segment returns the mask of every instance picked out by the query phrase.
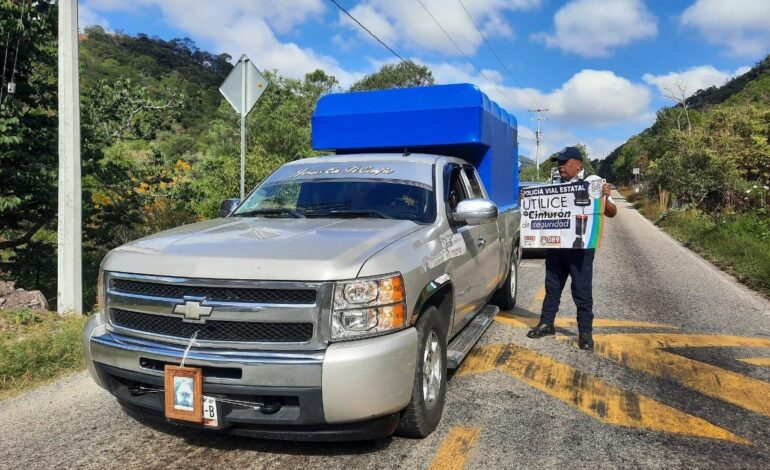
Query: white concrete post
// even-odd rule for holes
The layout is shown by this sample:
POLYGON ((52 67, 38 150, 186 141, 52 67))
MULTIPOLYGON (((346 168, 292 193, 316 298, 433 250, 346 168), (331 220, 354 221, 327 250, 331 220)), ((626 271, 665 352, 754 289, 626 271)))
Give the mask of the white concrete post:
POLYGON ((82 314, 81 194, 80 119, 79 104, 78 53, 78 19, 77 0, 60 0, 58 14, 58 110, 59 132, 58 217, 58 272, 57 311, 61 314, 82 314))

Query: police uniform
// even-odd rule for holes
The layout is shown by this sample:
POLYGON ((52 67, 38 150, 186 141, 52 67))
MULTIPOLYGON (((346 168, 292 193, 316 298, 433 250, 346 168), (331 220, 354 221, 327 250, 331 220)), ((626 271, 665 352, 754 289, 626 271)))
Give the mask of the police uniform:
MULTIPOLYGON (((526 335, 532 338, 538 338, 555 332, 553 325, 557 313, 559 309, 561 294, 569 276, 571 280, 572 297, 577 308, 577 320, 579 333, 579 344, 582 349, 593 349, 592 333, 593 312, 592 283, 595 249, 547 249, 545 263, 545 295, 539 324, 526 335)), ((583 169, 567 183, 602 180, 596 175, 586 176, 583 169)), ((614 203, 611 196, 607 196, 607 200, 614 203)))

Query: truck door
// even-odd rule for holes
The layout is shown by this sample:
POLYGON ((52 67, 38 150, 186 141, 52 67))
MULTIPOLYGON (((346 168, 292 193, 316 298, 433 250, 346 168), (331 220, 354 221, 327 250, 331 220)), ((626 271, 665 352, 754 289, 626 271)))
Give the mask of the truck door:
MULTIPOLYGON (((455 289, 455 314, 451 331, 455 332, 462 328, 485 303, 484 289, 492 280, 486 279, 489 275, 498 276, 491 271, 498 269, 497 261, 493 266, 487 266, 488 253, 492 252, 496 237, 485 235, 490 229, 485 224, 478 226, 461 225, 452 227, 451 232, 442 236, 442 243, 446 243, 450 250, 454 285, 455 289)), ((452 212, 458 203, 463 200, 481 196, 475 196, 483 191, 476 187, 476 193, 466 173, 467 170, 456 164, 449 164, 445 169, 446 206, 448 212, 452 212)))
MULTIPOLYGON (((499 280, 501 267, 500 267, 502 247, 500 238, 499 227, 497 221, 470 227, 470 232, 473 243, 470 248, 473 253, 475 269, 478 275, 473 287, 476 303, 480 309, 489 299, 496 289, 499 280)), ((463 175, 472 190, 472 198, 489 199, 488 195, 478 174, 473 166, 468 165, 463 167, 463 175)))

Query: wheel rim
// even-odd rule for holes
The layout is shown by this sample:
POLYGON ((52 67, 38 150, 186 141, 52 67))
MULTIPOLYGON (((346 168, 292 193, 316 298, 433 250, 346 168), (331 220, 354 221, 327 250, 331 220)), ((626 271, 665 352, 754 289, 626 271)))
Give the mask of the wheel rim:
POLYGON ((511 263, 510 282, 510 286, 509 284, 511 297, 512 299, 516 297, 517 286, 516 271, 516 265, 515 260, 511 263))
POLYGON ((442 378, 442 352, 438 337, 435 331, 431 331, 426 340, 424 348, 423 361, 423 398, 426 405, 430 408, 434 406, 438 398, 440 390, 442 378))

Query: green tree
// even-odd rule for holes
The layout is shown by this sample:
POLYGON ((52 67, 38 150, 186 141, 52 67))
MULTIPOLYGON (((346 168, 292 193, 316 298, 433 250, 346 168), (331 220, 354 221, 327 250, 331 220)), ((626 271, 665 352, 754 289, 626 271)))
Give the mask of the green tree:
POLYGON ((4 52, 10 58, 4 65, 0 87, 0 177, 3 183, 0 187, 0 269, 5 276, 13 275, 25 287, 37 287, 43 276, 39 270, 41 263, 49 264, 55 257, 53 248, 46 240, 44 229, 54 223, 57 206, 57 126, 56 35, 57 13, 56 5, 48 2, 18 2, 2 0, 0 4, 0 30, 7 39, 4 52), (8 93, 9 82, 15 83, 15 93, 8 93))
POLYGON ((362 91, 412 87, 433 85, 435 81, 432 73, 427 66, 415 64, 412 60, 409 61, 383 65, 380 70, 367 76, 355 83, 350 87, 350 91, 362 91))
POLYGON ((550 161, 548 163, 540 165, 539 174, 539 178, 537 175, 537 169, 535 165, 528 166, 522 169, 519 177, 520 181, 529 181, 550 182, 550 174, 552 165, 550 161))
MULTIPOLYGON (((320 154, 312 149, 310 122, 316 104, 320 96, 339 90, 337 79, 319 70, 306 75, 302 81, 279 76, 275 71, 264 73, 271 83, 248 117, 247 124, 246 188, 252 188, 285 162, 320 154)), ((222 103, 200 141, 200 157, 193 166, 194 185, 199 196, 196 206, 199 213, 204 217, 214 217, 220 202, 224 199, 237 196, 239 192, 239 171, 240 140, 238 116, 227 103, 222 103)))

